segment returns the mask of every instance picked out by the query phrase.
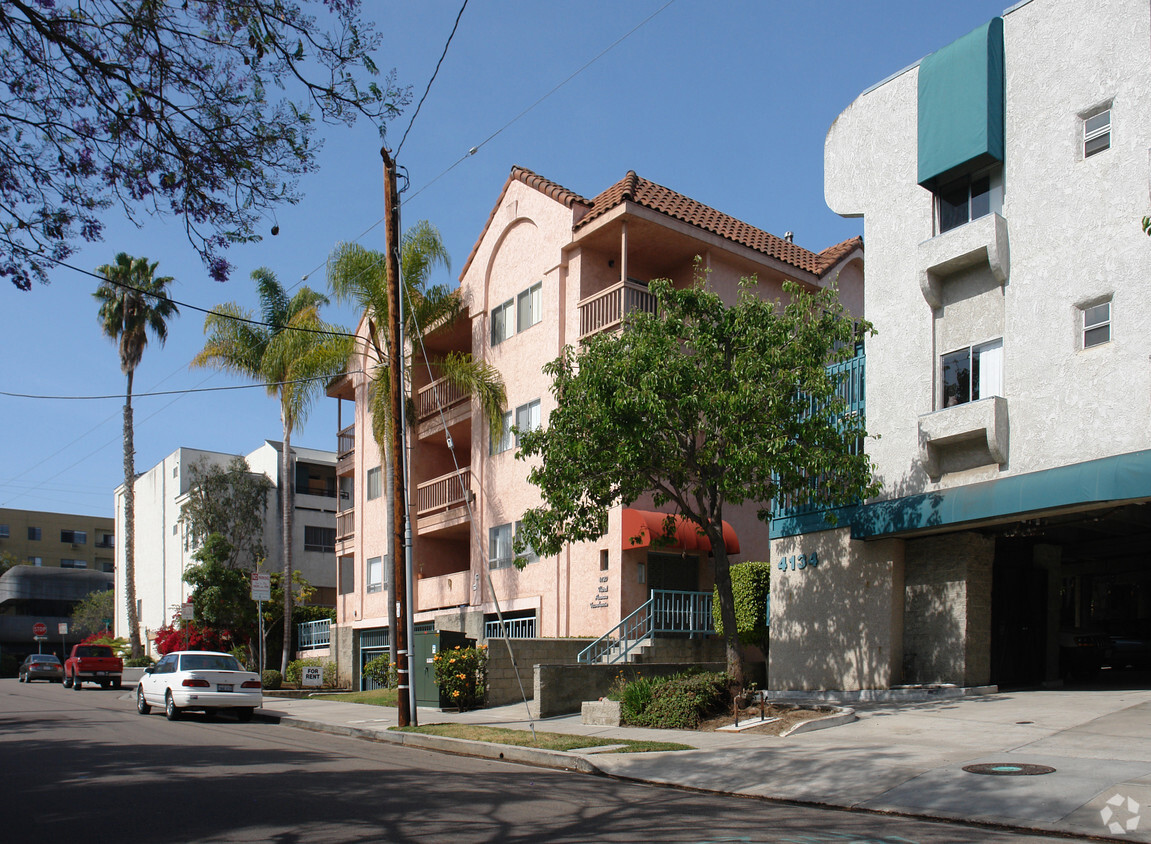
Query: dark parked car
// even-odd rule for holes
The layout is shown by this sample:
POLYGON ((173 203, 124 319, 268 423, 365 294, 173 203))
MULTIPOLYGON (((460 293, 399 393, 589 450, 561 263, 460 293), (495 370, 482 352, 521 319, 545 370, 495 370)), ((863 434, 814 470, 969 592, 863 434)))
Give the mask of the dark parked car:
POLYGON ((62 682, 64 674, 62 665, 58 657, 52 654, 34 654, 27 657, 18 670, 18 682, 31 682, 35 680, 46 680, 52 682, 62 682))
POLYGON ((1112 630, 1109 636, 1109 648, 1108 663, 1115 669, 1124 669, 1147 670, 1151 669, 1151 639, 1146 630, 1133 626, 1126 629, 1112 630))

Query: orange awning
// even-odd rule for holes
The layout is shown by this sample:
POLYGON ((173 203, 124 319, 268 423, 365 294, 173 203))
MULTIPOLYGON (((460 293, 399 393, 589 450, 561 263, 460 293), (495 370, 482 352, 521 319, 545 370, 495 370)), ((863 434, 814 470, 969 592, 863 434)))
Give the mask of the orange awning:
MULTIPOLYGON (((669 514, 653 511, 624 508, 622 512, 622 550, 629 550, 651 546, 653 537, 658 538, 667 535, 666 524, 669 514)), ((700 532, 699 526, 682 516, 670 516, 674 521, 674 532, 668 537, 669 543, 660 547, 675 548, 687 551, 711 551, 709 539, 700 532)), ((729 554, 739 553, 740 549, 738 538, 734 529, 728 522, 723 521, 722 525, 725 548, 729 554)))

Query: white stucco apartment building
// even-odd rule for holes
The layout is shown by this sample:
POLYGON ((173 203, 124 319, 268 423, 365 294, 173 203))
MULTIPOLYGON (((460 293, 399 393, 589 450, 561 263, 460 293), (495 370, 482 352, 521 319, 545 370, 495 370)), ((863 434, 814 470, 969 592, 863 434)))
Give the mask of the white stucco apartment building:
POLYGON ((834 212, 863 218, 867 256, 865 314, 879 332, 866 343, 866 427, 879 438, 867 443, 884 489, 877 500, 841 512, 833 530, 812 514, 792 514, 773 523, 773 560, 771 686, 786 689, 870 689, 906 683, 1007 684, 1057 682, 1076 654, 1095 660, 1101 635, 1151 636, 1151 243, 1139 224, 1151 207, 1151 8, 1145 0, 1029 0, 864 92, 832 124, 825 142, 825 195, 834 212), (819 565, 794 566, 815 554, 819 565))
MULTIPOLYGON (((846 307, 858 315, 862 305, 862 248, 858 237, 815 253, 631 173, 590 200, 526 169, 514 166, 486 222, 477 220, 479 236, 459 278, 464 317, 431 333, 426 342, 431 356, 464 351, 498 369, 508 390, 504 437, 490 438, 488 421, 468 396, 457 394, 418 358, 411 367, 418 419, 410 432, 415 612, 417 627, 460 631, 480 640, 496 618, 496 603, 514 624, 513 635, 529 637, 600 637, 647 601, 655 589, 710 596, 714 574, 705 541, 685 526, 676 544, 657 552, 649 547, 651 535, 662 533, 662 515, 646 500, 611 510, 606 534, 598 541, 569 546, 557 557, 531 560, 521 571, 512 564, 512 540, 523 511, 540 503, 537 489, 527 482, 528 464, 517 459, 511 428, 544 425, 555 403, 543 365, 559 356, 563 347, 598 332, 619 329, 623 315, 636 307, 653 307, 647 283, 654 278, 670 278, 676 286, 691 286, 696 255, 710 271, 709 284, 732 303, 741 277, 757 276, 762 296, 781 299, 785 279, 813 288, 837 283, 846 307)), ((354 405, 354 421, 340 432, 338 472, 342 489, 355 490, 349 500, 341 498, 337 542, 340 570, 336 638, 342 673, 385 647, 391 571, 386 544, 386 480, 372 432, 367 396, 372 360, 356 359, 328 394, 354 405)), ((725 509, 727 546, 733 562, 767 559, 769 532, 751 505, 725 509)), ((357 683, 358 670, 343 676, 357 683)))
MULTIPOLYGON (((181 507, 187 499, 192 478, 191 467, 199 462, 224 467, 239 455, 180 447, 148 470, 138 475, 135 484, 135 575, 138 612, 142 641, 150 643, 159 627, 169 624, 182 603, 188 600, 190 588, 182 579, 186 568, 196 563, 181 518, 181 507)), ((295 498, 293 565, 317 589, 311 603, 330 606, 335 602, 336 568, 334 550, 337 491, 334 453, 292 446, 295 498)), ((269 571, 282 571, 282 545, 279 497, 277 491, 281 442, 267 441, 244 457, 252 471, 266 475, 274 487, 269 496, 263 539, 269 571)), ((124 485, 115 489, 115 545, 116 635, 127 637, 127 611, 124 601, 124 485)))

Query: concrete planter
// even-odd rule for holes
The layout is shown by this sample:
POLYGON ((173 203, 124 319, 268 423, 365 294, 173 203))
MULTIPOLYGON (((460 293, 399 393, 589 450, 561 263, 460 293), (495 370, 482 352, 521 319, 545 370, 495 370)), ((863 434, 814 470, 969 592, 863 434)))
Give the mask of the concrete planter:
POLYGON ((585 725, 606 726, 617 727, 621 725, 620 701, 602 699, 595 701, 583 701, 581 708, 581 723, 585 725))

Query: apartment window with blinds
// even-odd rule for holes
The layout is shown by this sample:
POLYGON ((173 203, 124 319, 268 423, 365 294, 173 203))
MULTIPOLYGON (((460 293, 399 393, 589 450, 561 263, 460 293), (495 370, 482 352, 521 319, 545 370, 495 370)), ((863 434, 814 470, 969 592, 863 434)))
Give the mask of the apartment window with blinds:
POLYGON ((515 299, 510 299, 492 309, 491 317, 491 345, 495 346, 514 335, 515 331, 515 299))
POLYGON ((1088 348, 1106 343, 1111 340, 1111 302, 1109 301, 1088 307, 1082 308, 1082 328, 1083 348, 1088 348))
POLYGON ((502 453, 512 448, 515 442, 512 430, 513 412, 509 410, 502 415, 499 433, 492 436, 491 447, 491 454, 494 455, 502 453))
POLYGON ((542 282, 533 285, 518 295, 517 300, 517 332, 521 332, 538 323, 542 320, 542 282))
POLYGON ((383 557, 374 557, 368 559, 366 563, 366 591, 369 593, 377 593, 383 591, 384 577, 383 557))
POLYGON ((306 525, 304 529, 304 544, 305 550, 311 551, 330 552, 334 553, 336 534, 336 528, 306 525))
POLYGON ((381 467, 376 467, 368 470, 366 482, 366 496, 369 501, 377 499, 381 496, 381 467))
POLYGON ((541 407, 540 400, 538 399, 516 408, 515 423, 516 430, 515 445, 519 447, 521 435, 541 427, 541 407))
POLYGON ((1083 154, 1085 158, 1106 150, 1111 146, 1111 111, 1108 109, 1083 119, 1083 154))
POLYGON ((512 548, 513 536, 513 527, 511 523, 506 523, 489 529, 489 564, 491 569, 507 568, 513 564, 513 552, 512 548))
POLYGON ((942 407, 946 408, 1003 394, 1003 348, 1001 338, 987 343, 971 346, 944 354, 941 359, 942 397, 942 407))

